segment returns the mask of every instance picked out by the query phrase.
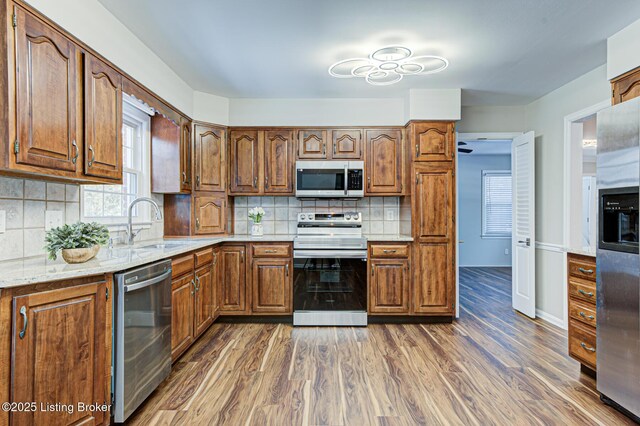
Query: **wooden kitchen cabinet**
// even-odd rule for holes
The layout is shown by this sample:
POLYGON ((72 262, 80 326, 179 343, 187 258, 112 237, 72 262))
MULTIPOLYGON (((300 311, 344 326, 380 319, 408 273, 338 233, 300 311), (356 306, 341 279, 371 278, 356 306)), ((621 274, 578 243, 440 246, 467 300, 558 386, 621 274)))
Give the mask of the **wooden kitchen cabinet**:
POLYGON ((227 187, 226 182, 226 176, 227 172, 226 163, 226 129, 199 123, 194 126, 194 169, 195 191, 225 192, 227 187))
POLYGON ((597 353, 596 340, 597 319, 596 302, 596 257, 567 253, 567 261, 568 281, 567 285, 568 293, 568 352, 570 356, 580 362, 584 370, 585 366, 589 373, 595 373, 597 353))
POLYGON ((14 32, 15 42, 15 138, 5 146, 11 146, 11 162, 9 167, 16 170, 72 178, 81 177, 81 162, 79 158, 82 147, 82 86, 80 50, 73 42, 40 19, 15 4, 13 8, 16 23, 14 32))
POLYGON ((122 76, 107 64, 89 54, 85 54, 84 67, 85 91, 85 127, 84 150, 84 174, 111 179, 118 182, 122 182, 122 158, 123 154, 122 139, 122 121, 123 117, 122 104, 122 76))
POLYGON ((424 314, 450 316, 454 314, 455 293, 455 270, 454 247, 452 243, 435 243, 419 242, 414 245, 414 257, 413 304, 412 311, 416 314, 424 314))
POLYGON ((435 238, 448 240, 453 232, 454 224, 454 181, 453 170, 449 167, 432 166, 427 165, 415 168, 414 198, 416 215, 412 217, 414 228, 417 232, 418 238, 435 238))
POLYGON ((214 287, 217 281, 214 276, 214 267, 212 262, 209 262, 195 271, 195 284, 196 288, 195 295, 194 330, 195 338, 199 337, 214 321, 215 295, 214 287))
POLYGON ((331 133, 331 146, 332 144, 331 155, 331 159, 352 160, 362 160, 363 156, 362 141, 362 130, 358 129, 334 129, 330 131, 331 133))
POLYGON ((230 183, 229 188, 231 194, 258 194, 260 191, 260 155, 259 151, 260 141, 260 131, 256 130, 244 130, 234 129, 229 132, 230 160, 230 183))
POLYGON ((246 261, 246 247, 243 245, 225 245, 221 248, 220 257, 221 292, 220 296, 221 300, 220 305, 221 314, 226 314, 241 315, 250 313, 250 305, 247 300, 246 283, 247 272, 246 261))
POLYGON ((365 165, 366 185, 365 195, 401 195, 403 188, 402 182, 403 178, 402 131, 399 129, 367 129, 365 133, 366 159, 365 165))
POLYGON ((198 195, 194 196, 195 235, 208 234, 218 234, 226 232, 226 196, 223 194, 215 194, 211 195, 198 195))
POLYGON ((640 66, 626 73, 611 80, 612 92, 612 106, 640 96, 640 66))
POLYGON ((369 312, 372 314, 408 314, 410 307, 410 272, 408 259, 396 258, 398 259, 371 259, 370 264, 369 293, 369 312))
POLYGON ((266 130, 264 133, 264 194, 282 195, 293 194, 294 190, 293 183, 293 170, 295 162, 293 156, 293 132, 290 130, 266 130))
POLYGON ((323 129, 301 129, 297 131, 297 158, 307 160, 320 160, 329 158, 327 155, 327 131, 323 129))
POLYGON ((409 147, 413 152, 413 160, 419 162, 446 161, 453 161, 455 154, 455 126, 453 122, 413 122, 408 125, 408 131, 409 147))
MULTIPOLYGON (((111 304, 112 284, 111 277, 100 276, 79 279, 64 283, 47 283, 11 290, 14 294, 11 308, 2 306, 12 312, 13 332, 11 348, 11 397, 3 400, 17 402, 34 402, 38 405, 59 403, 71 404, 76 408, 78 403, 110 404, 111 348, 111 304)), ((76 424, 109 424, 110 418, 109 412, 74 410, 70 412, 38 411, 16 411, 11 413, 10 423, 14 425, 49 424, 65 425, 76 424)))
POLYGON ((192 188, 192 140, 191 136, 192 132, 192 122, 184 117, 181 117, 180 124, 181 129, 180 144, 180 173, 182 178, 181 183, 181 192, 190 192, 192 188))
POLYGON ((193 272, 172 281, 172 293, 171 297, 172 303, 171 354, 173 362, 192 345, 195 339, 194 326, 195 292, 195 286, 193 272))
POLYGON ((292 314, 292 280, 293 270, 292 259, 274 258, 257 258, 252 260, 252 312, 259 314, 292 314))

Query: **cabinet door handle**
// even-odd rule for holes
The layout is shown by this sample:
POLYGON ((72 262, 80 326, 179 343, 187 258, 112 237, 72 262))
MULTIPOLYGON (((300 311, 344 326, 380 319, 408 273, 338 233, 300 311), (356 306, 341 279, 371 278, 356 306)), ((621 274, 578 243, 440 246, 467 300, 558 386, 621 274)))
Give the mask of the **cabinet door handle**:
POLYGON ((336 150, 336 146, 334 142, 333 147, 333 155, 335 156, 337 154, 336 150))
POLYGON ((420 157, 419 156, 419 144, 417 144, 415 145, 416 153, 416 158, 420 157))
POLYGON ((322 155, 325 156, 326 154, 326 143, 323 143, 323 148, 322 155))
POLYGON ((200 228, 200 223, 199 218, 196 218, 196 230, 199 230, 200 228))
POLYGON ((196 177, 196 186, 199 190, 200 186, 200 177, 198 174, 196 177))
POLYGON ((191 292, 192 295, 195 294, 196 286, 195 281, 193 278, 191 281, 191 285, 192 285, 194 289, 191 292))
POLYGON ((395 253, 398 251, 395 249, 383 249, 383 253, 395 253))
POLYGON ((594 318, 594 316, 592 315, 587 316, 584 312, 580 311, 582 312, 579 312, 579 315, 584 318, 591 320, 595 319, 594 318))
POLYGON ((367 178, 367 188, 370 189, 371 185, 371 179, 369 175, 367 178))
POLYGON ((265 176, 265 188, 268 188, 269 186, 269 181, 268 176, 265 176))
POLYGON ((72 142, 72 145, 75 149, 75 154, 72 159, 72 163, 76 165, 77 161, 79 154, 79 150, 75 139, 72 142))
POLYGON ((584 274, 589 274, 589 275, 593 274, 594 271, 591 269, 585 269, 581 267, 577 269, 580 270, 578 271, 584 274))
POLYGON ((588 351, 592 352, 596 352, 596 349, 592 347, 587 346, 584 342, 581 342, 580 344, 582 348, 588 351))
POLYGON ((371 265, 371 276, 374 276, 374 265, 371 265))
POLYGON ((277 250, 268 249, 264 251, 266 252, 264 253, 277 253, 277 250))
POLYGON ((196 274, 195 279, 195 290, 198 291, 200 290, 200 280, 198 276, 196 274))
POLYGON ((584 290, 580 289, 578 291, 579 293, 588 297, 593 297, 593 292, 585 292, 584 290))
POLYGON ((23 339, 26 334, 27 327, 28 321, 26 310, 26 306, 22 306, 19 311, 19 312, 23 319, 23 327, 19 334, 20 339, 23 339))
POLYGON ((182 183, 186 183, 187 181, 186 174, 187 173, 183 171, 182 174, 182 183))
POLYGON ((88 166, 91 168, 95 160, 95 152, 92 146, 92 145, 89 146, 89 150, 91 153, 91 159, 88 163, 88 166))
POLYGON ((256 177, 258 176, 254 177, 253 183, 253 187, 256 188, 257 186, 258 177, 256 177))
POLYGON ((288 262, 285 266, 286 275, 288 278, 289 274, 289 266, 288 262))

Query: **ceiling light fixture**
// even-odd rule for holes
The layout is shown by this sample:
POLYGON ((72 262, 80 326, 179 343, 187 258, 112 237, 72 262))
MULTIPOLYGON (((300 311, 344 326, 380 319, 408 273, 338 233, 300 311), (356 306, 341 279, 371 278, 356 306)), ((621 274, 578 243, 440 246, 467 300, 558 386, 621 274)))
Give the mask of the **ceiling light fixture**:
POLYGON ((368 84, 380 86, 389 85, 401 81, 404 76, 432 74, 439 72, 448 67, 449 63, 444 57, 429 55, 413 56, 413 52, 408 48, 401 46, 389 46, 377 50, 370 54, 368 58, 351 58, 337 62, 330 66, 328 71, 331 76, 338 78, 350 78, 357 77, 364 78, 368 84))

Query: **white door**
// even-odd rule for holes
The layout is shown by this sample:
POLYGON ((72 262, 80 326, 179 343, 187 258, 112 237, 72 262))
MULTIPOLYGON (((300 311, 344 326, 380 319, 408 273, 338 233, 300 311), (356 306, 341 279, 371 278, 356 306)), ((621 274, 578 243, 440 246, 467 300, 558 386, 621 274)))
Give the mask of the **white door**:
POLYGON ((535 318, 535 166, 534 131, 515 137, 512 144, 512 174, 513 190, 512 221, 512 302, 513 308, 532 318, 535 318))

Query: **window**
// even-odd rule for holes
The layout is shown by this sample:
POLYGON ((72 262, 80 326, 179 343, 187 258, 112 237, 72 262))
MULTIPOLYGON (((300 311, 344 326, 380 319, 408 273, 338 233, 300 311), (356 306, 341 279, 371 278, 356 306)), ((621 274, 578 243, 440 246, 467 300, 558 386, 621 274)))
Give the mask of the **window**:
POLYGON ((482 171, 482 238, 510 238, 512 234, 512 180, 511 171, 482 171))
MULTIPOLYGON (((128 206, 135 198, 150 195, 149 183, 150 179, 150 117, 140 109, 125 100, 123 104, 123 136, 122 140, 123 150, 123 185, 86 185, 82 187, 81 209, 83 221, 95 221, 106 224, 121 224, 126 223, 128 214, 128 206)), ((133 217, 135 223, 151 223, 150 210, 147 205, 139 205, 134 206, 133 217)))

